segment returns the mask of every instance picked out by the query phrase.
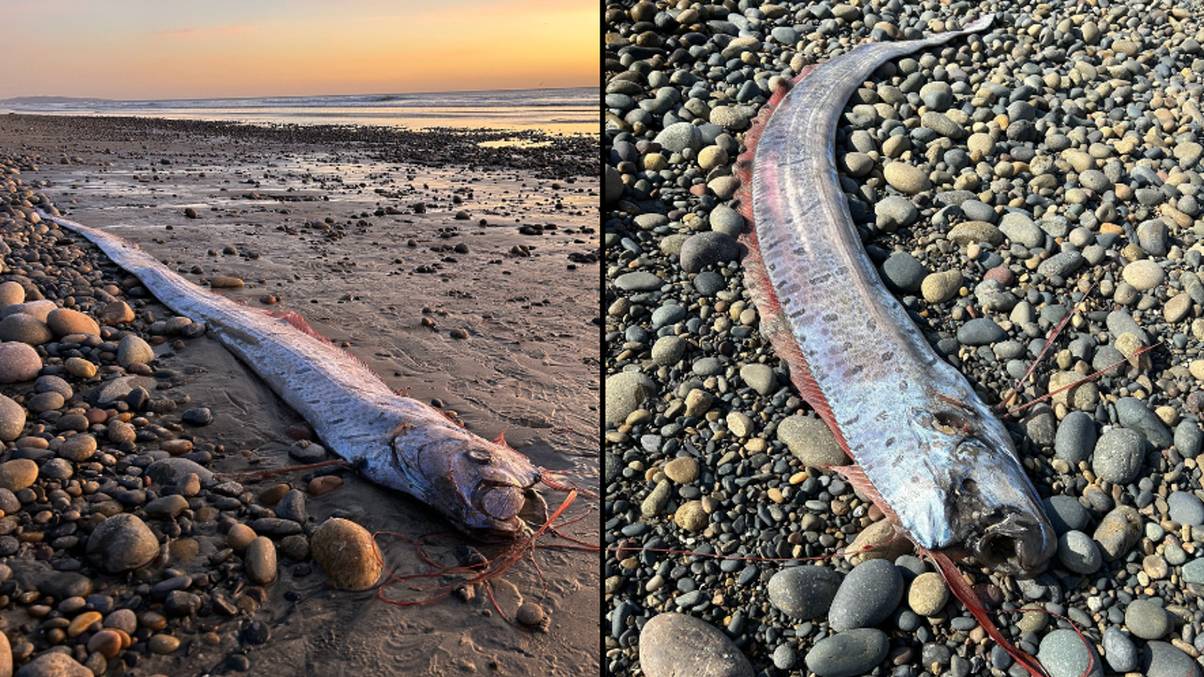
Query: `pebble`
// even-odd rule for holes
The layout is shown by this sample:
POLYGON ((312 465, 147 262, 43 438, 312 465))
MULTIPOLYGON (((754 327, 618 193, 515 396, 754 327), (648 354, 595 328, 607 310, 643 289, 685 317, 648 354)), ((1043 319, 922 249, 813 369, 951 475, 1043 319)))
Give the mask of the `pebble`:
POLYGON ((907 227, 914 223, 919 213, 913 202, 906 198, 898 196, 886 196, 875 205, 875 224, 877 228, 884 231, 891 232, 899 228, 907 227))
POLYGON ((180 647, 180 640, 172 635, 162 634, 154 634, 148 641, 148 647, 152 653, 163 655, 173 653, 180 647))
POLYGON ((639 659, 642 672, 649 677, 679 677, 686 675, 701 677, 753 677, 755 671, 747 659, 725 634, 711 625, 694 617, 677 613, 659 613, 645 623, 639 634, 639 659))
POLYGON ((1138 655, 1137 648, 1130 638, 1119 628, 1115 626, 1106 628, 1102 637, 1102 641, 1106 662, 1114 671, 1123 673, 1135 670, 1138 664, 1138 655))
POLYGON ((1106 481, 1124 485, 1134 481, 1141 469, 1144 452, 1144 442, 1140 434, 1126 428, 1113 428, 1103 433, 1096 443, 1092 458, 1092 469, 1095 474, 1106 481))
POLYGON ((1091 677, 1104 677, 1101 662, 1094 648, 1084 643, 1073 629, 1056 629, 1042 637, 1036 657, 1049 673, 1051 677, 1082 677, 1090 663, 1093 667, 1087 675, 1091 677))
POLYGON ((89 316, 81 312, 64 308, 57 308, 48 314, 46 320, 47 327, 58 337, 74 334, 81 334, 99 336, 100 332, 99 324, 89 316))
POLYGON ((742 365, 739 374, 741 380, 760 395, 769 395, 774 391, 777 380, 772 368, 764 364, 757 363, 742 365))
POLYGON ((638 409, 647 397, 656 391, 655 385, 648 376, 639 372, 626 371, 608 376, 605 382, 605 418, 607 426, 615 426, 621 423, 633 412, 638 409))
POLYGON ((827 425, 821 419, 798 415, 793 415, 782 420, 777 429, 777 438, 786 445, 790 452, 806 466, 821 468, 848 463, 848 458, 840 447, 827 425))
POLYGON ((257 537, 256 533, 247 525, 240 523, 236 523, 230 527, 227 533, 227 544, 237 552, 241 552, 247 548, 257 537))
POLYGON ((39 467, 34 461, 27 459, 15 459, 0 463, 0 488, 15 492, 31 487, 37 479, 39 474, 39 467))
POLYGON ((908 592, 908 605, 916 614, 926 617, 933 616, 940 612, 948 601, 950 592, 942 577, 937 572, 925 572, 916 577, 911 583, 908 592))
POLYGON ((25 290, 19 283, 10 280, 0 283, 0 308, 23 303, 26 297, 25 290))
POLYGON ((699 128, 687 122, 677 122, 666 127, 653 139, 664 149, 673 153, 679 153, 687 149, 698 150, 702 144, 702 136, 699 128))
POLYGON ((1204 503, 1196 495, 1182 491, 1175 491, 1167 498, 1168 514, 1171 520, 1180 524, 1196 526, 1204 525, 1204 503))
POLYGON ((87 554, 100 568, 109 573, 116 574, 143 567, 158 556, 160 548, 158 539, 138 516, 127 513, 110 516, 94 528, 87 541, 87 554))
POLYGON ((1166 642, 1154 641, 1148 643, 1140 658, 1139 666, 1143 675, 1147 677, 1198 677, 1200 673, 1199 668, 1195 661, 1180 649, 1166 642))
POLYGON ((359 524, 342 518, 329 518, 315 529, 310 538, 310 548, 314 559, 322 569, 333 586, 345 590, 363 590, 375 586, 383 570, 384 559, 371 534, 359 524))
POLYGON ((1141 400, 1131 397, 1122 397, 1115 402, 1118 421, 1121 425, 1140 433, 1151 446, 1160 449, 1173 445, 1173 435, 1164 422, 1141 400))
POLYGON ((1153 601, 1146 599, 1136 599, 1126 607, 1124 614, 1125 625, 1129 632, 1142 639, 1151 640, 1159 639, 1166 635, 1170 628, 1170 620, 1166 611, 1153 601))
POLYGON ((136 364, 148 364, 154 360, 154 352, 151 346, 142 338, 132 333, 124 336, 118 344, 117 359, 119 364, 127 368, 136 364))
POLYGON ((1146 259, 1141 259, 1127 264, 1122 271, 1123 280, 1138 291, 1147 291, 1153 289, 1162 283, 1166 277, 1162 268, 1152 260, 1146 259))
MULTIPOLYGON (((883 264, 882 269, 883 277, 888 284, 898 290, 913 293, 920 289, 923 281, 928 275, 928 271, 914 256, 906 252, 894 252, 883 264)), ((960 287, 960 275, 957 286, 960 287)))
POLYGON ((903 578, 893 563, 887 560, 871 559, 856 566, 845 576, 832 601, 829 613, 829 625, 835 630, 839 631, 876 625, 887 617, 897 607, 903 596, 904 586, 903 578))
POLYGON ((0 441, 11 441, 20 437, 26 422, 26 409, 7 396, 0 395, 0 441))
POLYGON ((545 629, 550 621, 544 609, 539 605, 533 602, 523 602, 516 612, 516 620, 522 625, 529 627, 541 629, 545 629))
POLYGON ((33 346, 41 345, 50 342, 54 336, 46 324, 31 316, 23 313, 17 313, 0 320, 0 341, 7 341, 24 343, 33 346))
POLYGON ((885 633, 875 628, 861 628, 839 632, 821 640, 807 653, 804 660, 808 669, 819 677, 853 677, 867 673, 885 660, 888 654, 890 643, 885 633))
POLYGON ((1070 530, 1060 535, 1058 542, 1057 555, 1059 561, 1067 569, 1074 573, 1082 575, 1090 575, 1099 570, 1103 563, 1103 558, 1096 543, 1085 533, 1075 530, 1070 530))
POLYGON ((264 585, 271 584, 277 577, 277 556, 275 544, 268 537, 260 536, 252 540, 246 549, 244 559, 246 570, 249 578, 257 584, 264 585))
POLYGON ((1091 415, 1081 411, 1074 411, 1067 414, 1058 425, 1054 444, 1055 456, 1074 466, 1090 457, 1097 444, 1096 425, 1091 415))
POLYGON ((1011 211, 1004 214, 999 225, 999 229, 1008 239, 1031 249, 1041 246, 1044 242, 1045 234, 1032 220, 1029 215, 1022 212, 1011 211))
POLYGON ((245 281, 239 277, 230 275, 216 275, 210 279, 210 287, 214 289, 235 289, 244 287, 245 281))
POLYGON ((18 383, 33 380, 42 368, 42 361, 36 350, 32 347, 24 343, 8 341, 0 343, 0 384, 18 383))
POLYGON ((699 472, 698 462, 693 457, 677 457, 667 463, 664 468, 665 476, 677 484, 689 484, 693 482, 698 478, 699 472))
POLYGON ((1141 535, 1142 519, 1139 513, 1131 506, 1120 505, 1108 512, 1100 522, 1092 536, 1101 549, 1109 560, 1114 560, 1128 553, 1141 535))
POLYGON ((931 189, 931 183, 926 173, 922 170, 912 165, 903 162, 893 161, 886 164, 883 171, 884 177, 889 185, 904 194, 913 195, 931 189))
POLYGON ((689 236, 682 245, 680 255, 681 268, 688 273, 696 273, 708 266, 718 263, 734 260, 739 255, 739 247, 736 240, 725 234, 716 232, 702 232, 689 236))
POLYGON ((921 294, 925 301, 932 303, 942 303, 951 299, 956 295, 962 284, 963 280, 962 273, 958 270, 950 270, 937 272, 927 275, 921 283, 921 294))
POLYGON ((992 319, 987 316, 970 320, 959 327, 957 331, 957 341, 963 345, 972 346, 987 345, 1001 340, 1007 336, 1002 328, 992 319))
POLYGON ((794 566, 782 569, 772 576, 767 585, 767 594, 770 604, 783 613, 792 618, 806 620, 821 618, 828 615, 832 602, 841 583, 841 576, 831 569, 821 566, 794 566))
POLYGON ((709 518, 703 506, 703 502, 699 500, 692 500, 681 504, 675 512, 673 520, 676 525, 685 531, 693 533, 700 532, 706 528, 709 518))
POLYGON ((48 651, 38 656, 32 661, 21 667, 16 673, 16 677, 93 677, 93 672, 79 663, 66 653, 57 651, 48 651))

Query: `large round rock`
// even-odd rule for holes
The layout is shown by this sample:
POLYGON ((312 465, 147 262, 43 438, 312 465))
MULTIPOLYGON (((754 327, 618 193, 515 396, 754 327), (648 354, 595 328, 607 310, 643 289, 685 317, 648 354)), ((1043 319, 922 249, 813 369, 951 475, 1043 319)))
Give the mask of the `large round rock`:
POLYGON ((785 614, 794 618, 809 620, 825 616, 829 611, 833 599, 841 583, 841 576, 836 572, 823 566, 796 566, 786 568, 773 575, 768 582, 767 593, 770 603, 785 614))
POLYGON ((695 234, 686 239, 680 250, 680 261, 682 269, 688 273, 695 273, 712 264, 734 260, 739 254, 739 247, 735 239, 722 233, 709 231, 695 234))
POLYGON ((647 677, 752 677, 755 672, 747 659, 726 635, 708 623, 687 615, 675 613, 662 613, 649 620, 642 628, 639 639, 639 654, 640 666, 647 677))
POLYGON ((1160 641, 1150 641, 1140 656, 1141 673, 1147 677, 1199 677, 1200 672, 1196 664, 1186 653, 1169 643, 1160 641))
POLYGON ((362 590, 370 588, 376 584, 383 570, 383 557, 370 532, 355 522, 340 518, 330 518, 314 530, 310 542, 310 548, 314 559, 323 570, 334 587, 346 590, 362 590))
POLYGON ((1118 484, 1125 485, 1135 480, 1141 469, 1144 452, 1144 441, 1140 433, 1126 428, 1114 428, 1101 435, 1095 447, 1092 462, 1092 469, 1101 479, 1118 484))
POLYGON ((896 566, 888 560, 870 560, 858 565, 846 575, 832 602, 829 614, 829 623, 832 629, 839 631, 876 625, 886 619, 900 603, 904 588, 904 581, 896 566))
POLYGON ((1088 677, 1103 677, 1103 671, 1100 659, 1093 648, 1083 642, 1075 631, 1070 629, 1057 629, 1044 636, 1040 643, 1037 657, 1051 677, 1081 677, 1089 664, 1093 666, 1088 677))
POLYGON ((119 573, 139 568, 149 563, 159 554, 159 543, 154 534, 139 517, 126 513, 122 513, 108 518, 94 529, 87 542, 86 551, 95 564, 109 573, 119 573))
POLYGON ((10 441, 19 437, 24 427, 26 419, 26 410, 16 402, 7 396, 0 395, 0 441, 10 441))
POLYGON ((43 322, 25 313, 14 313, 0 321, 0 340, 24 343, 30 345, 39 345, 49 342, 53 337, 51 331, 43 322))
POLYGON ((33 380, 42 368, 42 361, 36 350, 28 344, 17 342, 2 342, 0 346, 0 384, 16 383, 33 380))
POLYGON ((853 677, 870 672, 886 658, 889 650, 889 641, 884 632, 874 628, 860 628, 837 633, 820 641, 806 654, 805 661, 808 669, 820 677, 853 677))
POLYGON ((644 374, 636 371, 625 371, 608 376, 605 384, 606 392, 605 421, 608 426, 618 426, 633 412, 638 409, 645 399, 656 392, 656 387, 651 378, 644 374))
POLYGON ((79 663, 68 653, 60 651, 47 651, 22 667, 16 672, 16 677, 93 677, 93 672, 79 663))
POLYGON ((59 308, 50 312, 47 317, 46 323, 51 331, 58 336, 64 336, 74 334, 99 335, 100 329, 96 321, 84 313, 70 309, 59 308))

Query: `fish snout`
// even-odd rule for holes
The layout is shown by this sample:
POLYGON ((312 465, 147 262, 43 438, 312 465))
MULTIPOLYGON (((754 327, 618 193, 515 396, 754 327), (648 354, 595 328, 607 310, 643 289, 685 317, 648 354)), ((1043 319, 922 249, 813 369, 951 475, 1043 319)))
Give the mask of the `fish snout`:
POLYGON ((1055 553, 1056 543, 1051 525, 1044 518, 1010 510, 997 518, 989 519, 980 536, 972 546, 975 558, 980 564, 1020 576, 1034 576, 1042 572, 1055 553))

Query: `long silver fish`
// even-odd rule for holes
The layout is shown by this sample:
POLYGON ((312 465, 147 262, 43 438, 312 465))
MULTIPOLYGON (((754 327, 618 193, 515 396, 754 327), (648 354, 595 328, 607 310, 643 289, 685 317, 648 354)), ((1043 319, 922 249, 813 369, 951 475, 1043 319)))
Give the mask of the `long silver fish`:
POLYGON ((844 106, 856 89, 885 61, 986 29, 992 21, 990 14, 960 29, 917 40, 862 45, 805 72, 784 96, 769 102, 767 115, 745 140, 748 150, 738 165, 747 190, 741 205, 755 228, 747 240, 746 274, 762 315, 761 328, 790 368, 798 390, 825 421, 856 466, 838 468, 871 495, 917 545, 930 551, 966 549, 981 563, 1011 573, 1033 574, 1044 568, 1056 548, 1054 532, 1003 425, 960 373, 936 354, 900 304, 888 291, 864 250, 839 183, 834 158, 835 131, 844 106))
POLYGON ((177 313, 207 324, 217 338, 309 422, 324 444, 374 482, 404 492, 436 509, 461 530, 479 537, 514 537, 526 528, 519 514, 525 504, 525 491, 541 479, 541 472, 526 457, 501 442, 490 442, 465 430, 428 404, 396 394, 357 359, 318 336, 301 321, 279 318, 204 290, 174 272, 134 244, 115 235, 43 212, 43 216, 93 242, 116 264, 138 278, 157 299, 177 313))

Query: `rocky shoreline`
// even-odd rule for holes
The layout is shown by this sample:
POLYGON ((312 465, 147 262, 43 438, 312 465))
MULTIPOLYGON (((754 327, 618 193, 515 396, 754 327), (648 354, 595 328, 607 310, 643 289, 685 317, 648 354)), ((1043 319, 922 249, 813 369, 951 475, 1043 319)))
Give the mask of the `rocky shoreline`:
POLYGON ((790 386, 783 367, 757 331, 758 318, 742 281, 735 161, 745 132, 770 93, 804 67, 863 41, 904 39, 947 29, 987 11, 997 16, 987 33, 885 65, 850 101, 837 134, 837 162, 850 210, 879 272, 939 353, 966 375, 988 402, 1028 402, 1114 364, 1122 366, 1005 420, 1060 537, 1056 562, 1042 575, 1026 581, 966 567, 1004 633, 1058 677, 1078 677, 1089 656, 1067 619, 1083 630, 1096 657, 1092 674, 1199 675, 1204 638, 1200 591, 1204 520, 1200 469, 1204 323, 1201 96, 1204 65, 1199 7, 1171 3, 1048 5, 1020 1, 949 5, 868 1, 859 3, 670 5, 645 1, 607 5, 605 250, 607 267, 605 507, 605 571, 607 667, 614 674, 669 675, 676 666, 724 665, 726 675, 1025 674, 950 594, 933 567, 889 537, 882 515, 839 476, 816 469, 842 458, 831 435, 790 386), (1069 314, 1071 319, 1035 377, 1013 390, 1055 326, 1069 314), (849 545, 871 548, 866 561, 836 555, 849 545), (666 555, 642 549, 687 549, 699 555, 666 555))
POLYGON ((255 124, 202 120, 178 120, 146 117, 42 115, 10 113, 3 116, 8 125, 53 125, 71 129, 81 134, 131 138, 144 135, 182 134, 200 136, 222 136, 235 143, 288 143, 346 150, 354 148, 381 160, 440 166, 462 165, 471 170, 482 168, 506 168, 534 170, 558 177, 593 176, 597 174, 597 141, 590 136, 556 135, 527 130, 449 129, 412 130, 380 126, 281 124, 255 124))
MULTIPOLYGON (((594 559, 578 553, 539 553, 541 571, 523 563, 494 585, 504 615, 531 620, 530 627, 500 619, 483 593, 472 589, 433 607, 398 609, 363 590, 383 578, 382 566, 426 570, 407 541, 447 527, 426 507, 337 467, 259 477, 259 470, 333 460, 302 421, 199 326, 166 310, 86 241, 36 215, 57 205, 89 224, 134 223, 150 232, 121 231, 199 283, 258 307, 291 304, 393 383, 457 412, 475 430, 512 415, 507 438, 546 465, 588 484, 592 465, 575 460, 574 443, 593 436, 589 391, 574 387, 567 367, 489 325, 494 316, 475 311, 476 296, 516 296, 557 286, 557 280, 529 279, 537 269, 590 279, 589 228, 579 206, 589 192, 551 152, 511 163, 504 154, 460 148, 462 166, 401 158, 417 149, 367 131, 247 129, 213 123, 0 115, 0 231, 4 265, 0 272, 0 511, 0 627, 10 642, 0 661, 21 675, 303 673, 418 671, 439 674, 488 669, 553 673, 590 662, 593 650, 572 647, 578 625, 596 626, 594 559), (547 367, 564 373, 563 390, 510 388, 526 372, 547 367), (513 224, 508 222, 518 185, 553 176, 513 224), (570 394, 583 410, 544 421, 529 413, 570 394), (477 278, 514 274, 510 286, 482 293, 477 278), (358 312, 359 291, 383 285, 370 296, 381 312, 358 312), (512 353, 522 345, 521 356, 487 370, 493 351, 512 353), (413 192, 396 183, 394 175, 432 183, 413 192), (376 545, 369 530, 404 534, 376 545), (362 244, 370 227, 382 241, 396 246, 362 244), (557 446, 542 442, 542 429, 557 430, 557 446), (263 181, 228 190, 253 172, 263 181), (398 314, 394 293, 410 300, 398 314)), ((511 331, 521 332, 527 321, 558 328, 547 337, 530 331, 530 341, 569 355, 580 334, 543 317, 560 306, 533 297, 511 331)), ((430 550, 447 563, 474 561, 499 549, 447 537, 430 550)), ((390 597, 420 596, 399 586, 390 597)))

